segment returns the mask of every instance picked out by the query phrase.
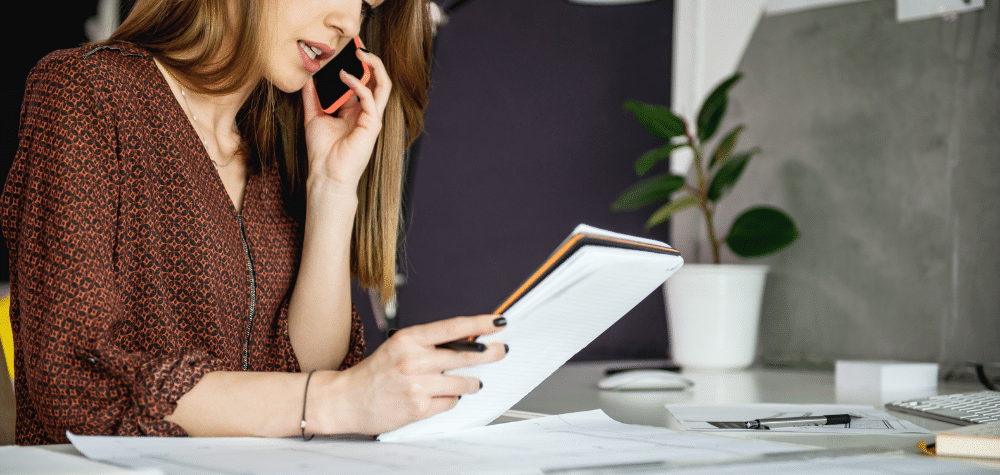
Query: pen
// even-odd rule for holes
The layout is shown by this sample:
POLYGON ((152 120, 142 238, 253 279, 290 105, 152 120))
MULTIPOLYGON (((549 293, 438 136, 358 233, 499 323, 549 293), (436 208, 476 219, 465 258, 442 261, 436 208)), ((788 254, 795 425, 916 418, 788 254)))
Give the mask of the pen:
POLYGON ((813 426, 843 424, 850 423, 852 417, 848 414, 839 414, 835 415, 811 416, 782 418, 764 418, 746 422, 746 428, 751 429, 761 429, 765 430, 774 428, 804 426, 813 426))
MULTIPOLYGON (((466 351, 485 352, 487 349, 486 345, 474 341, 466 338, 462 339, 452 341, 435 345, 436 348, 443 349, 450 349, 456 351, 466 351)), ((392 337, 399 329, 393 328, 387 331, 386 338, 392 337)))
POLYGON ((484 352, 488 349, 485 344, 465 339, 461 339, 436 345, 436 348, 449 349, 456 351, 467 351, 484 352))

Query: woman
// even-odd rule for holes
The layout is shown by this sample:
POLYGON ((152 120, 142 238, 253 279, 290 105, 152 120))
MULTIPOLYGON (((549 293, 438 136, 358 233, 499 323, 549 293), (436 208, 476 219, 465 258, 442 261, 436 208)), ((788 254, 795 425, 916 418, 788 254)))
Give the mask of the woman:
POLYGON ((429 32, 424 0, 187 0, 139 0, 122 26, 103 44, 56 52, 39 62, 28 78, 17 156, 3 196, 3 231, 11 251, 12 321, 15 335, 18 444, 65 443, 65 433, 122 435, 279 436, 320 433, 381 433, 452 407, 460 396, 480 389, 478 379, 441 374, 449 369, 495 361, 507 353, 503 344, 492 344, 479 353, 436 349, 441 342, 497 331, 505 322, 496 316, 460 317, 401 330, 365 360, 360 323, 350 303, 350 279, 391 294, 399 210, 399 186, 402 150, 419 132, 428 83, 429 32), (311 75, 357 34, 372 50, 357 53, 374 71, 368 87, 344 72, 340 77, 357 96, 332 117, 321 112, 311 75))

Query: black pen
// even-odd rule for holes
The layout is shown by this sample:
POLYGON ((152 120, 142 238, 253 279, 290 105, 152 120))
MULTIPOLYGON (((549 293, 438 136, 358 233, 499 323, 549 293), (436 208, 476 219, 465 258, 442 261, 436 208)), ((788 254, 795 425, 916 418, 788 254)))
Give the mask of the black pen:
POLYGON ((853 417, 848 414, 839 414, 835 415, 810 416, 781 418, 764 418, 746 422, 745 423, 747 429, 761 429, 765 430, 774 428, 804 426, 814 426, 844 424, 850 423, 853 417))
POLYGON ((445 349, 450 349, 456 351, 465 351, 484 352, 488 349, 485 344, 466 339, 461 339, 436 345, 436 348, 445 349))
MULTIPOLYGON (((457 340, 435 345, 436 348, 443 349, 450 349, 456 351, 467 351, 484 352, 487 350, 487 346, 469 339, 464 338, 457 340)), ((392 337, 398 330, 394 328, 387 331, 386 338, 392 337)))

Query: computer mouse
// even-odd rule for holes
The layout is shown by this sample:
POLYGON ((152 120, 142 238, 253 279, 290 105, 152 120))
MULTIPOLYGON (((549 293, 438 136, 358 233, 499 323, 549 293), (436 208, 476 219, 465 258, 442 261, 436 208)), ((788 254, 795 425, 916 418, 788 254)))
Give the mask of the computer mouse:
POLYGON ((621 372, 608 376, 598 382, 598 388, 606 390, 681 390, 692 387, 694 383, 676 372, 658 369, 635 369, 621 372))

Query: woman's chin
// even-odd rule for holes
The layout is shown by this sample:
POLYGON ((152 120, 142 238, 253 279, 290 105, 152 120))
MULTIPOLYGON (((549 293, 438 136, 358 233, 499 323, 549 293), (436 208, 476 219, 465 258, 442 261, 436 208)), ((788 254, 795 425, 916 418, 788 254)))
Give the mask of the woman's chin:
POLYGON ((304 87, 306 83, 311 77, 310 75, 304 73, 300 74, 297 74, 293 77, 275 78, 277 79, 270 82, 281 91, 287 93, 292 93, 299 92, 304 87))

